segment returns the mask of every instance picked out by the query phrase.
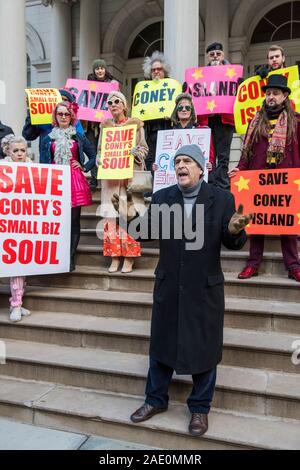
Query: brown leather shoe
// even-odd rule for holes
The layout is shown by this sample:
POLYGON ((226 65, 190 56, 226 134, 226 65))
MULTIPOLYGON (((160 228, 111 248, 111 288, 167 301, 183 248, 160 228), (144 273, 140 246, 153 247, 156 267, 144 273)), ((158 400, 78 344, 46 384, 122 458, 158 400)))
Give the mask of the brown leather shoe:
POLYGON ((145 421, 149 419, 156 414, 163 412, 167 410, 167 408, 156 408, 150 405, 150 404, 145 403, 131 415, 130 418, 132 422, 137 423, 145 421))
POLYGON ((191 435, 196 436, 201 436, 207 432, 208 428, 208 416, 207 414, 199 413, 192 413, 191 421, 190 422, 189 427, 189 431, 191 435))

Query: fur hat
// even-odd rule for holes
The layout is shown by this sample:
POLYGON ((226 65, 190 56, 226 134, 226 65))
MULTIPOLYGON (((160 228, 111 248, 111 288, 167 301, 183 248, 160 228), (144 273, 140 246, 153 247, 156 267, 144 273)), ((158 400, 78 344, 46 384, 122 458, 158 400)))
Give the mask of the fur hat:
POLYGON ((163 68, 165 72, 165 78, 169 78, 170 76, 170 68, 169 64, 165 61, 164 54, 158 51, 154 51, 151 57, 146 57, 144 61, 143 66, 144 75, 145 79, 150 79, 152 78, 151 73, 152 64, 157 61, 161 63, 163 68))

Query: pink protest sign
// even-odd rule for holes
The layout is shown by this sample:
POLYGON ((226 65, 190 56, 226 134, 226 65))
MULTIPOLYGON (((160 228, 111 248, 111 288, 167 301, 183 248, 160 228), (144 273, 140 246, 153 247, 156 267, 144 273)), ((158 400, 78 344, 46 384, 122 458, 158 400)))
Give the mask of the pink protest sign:
POLYGON ((107 118, 111 118, 111 115, 107 108, 107 100, 108 96, 111 91, 119 90, 119 86, 118 82, 100 82, 75 79, 67 79, 66 87, 75 95, 77 103, 79 107, 78 114, 78 118, 84 120, 96 122, 100 122, 107 118))
POLYGON ((222 113, 229 114, 233 114, 233 109, 239 83, 239 79, 243 78, 243 66, 231 64, 230 65, 210 66, 186 69, 185 75, 185 79, 192 92, 193 100, 197 115, 217 114, 222 113))

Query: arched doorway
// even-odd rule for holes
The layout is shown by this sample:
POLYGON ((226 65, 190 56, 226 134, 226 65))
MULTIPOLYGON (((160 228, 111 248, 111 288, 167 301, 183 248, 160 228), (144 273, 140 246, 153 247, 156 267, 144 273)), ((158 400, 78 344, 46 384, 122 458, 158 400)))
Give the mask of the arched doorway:
POLYGON ((130 46, 128 53, 128 59, 126 62, 125 87, 126 94, 130 99, 133 94, 134 88, 137 82, 144 79, 142 68, 144 57, 151 55, 156 50, 163 52, 163 40, 164 36, 163 25, 163 20, 159 21, 156 21, 142 29, 135 37, 130 46))
POLYGON ((248 73, 252 76, 257 66, 266 63, 266 56, 268 48, 272 44, 277 44, 284 48, 286 56, 286 65, 300 65, 300 1, 289 1, 281 4, 264 14, 264 15, 257 24, 252 34, 248 57, 248 73))

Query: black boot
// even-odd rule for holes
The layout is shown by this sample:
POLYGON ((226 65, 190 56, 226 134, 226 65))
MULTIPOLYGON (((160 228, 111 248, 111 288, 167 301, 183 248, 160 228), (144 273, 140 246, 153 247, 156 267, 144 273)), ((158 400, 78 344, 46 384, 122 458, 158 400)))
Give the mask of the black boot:
POLYGON ((75 260, 75 256, 76 252, 80 237, 80 234, 76 233, 75 234, 71 234, 71 238, 70 263, 70 272, 72 272, 74 271, 76 267, 75 260))

